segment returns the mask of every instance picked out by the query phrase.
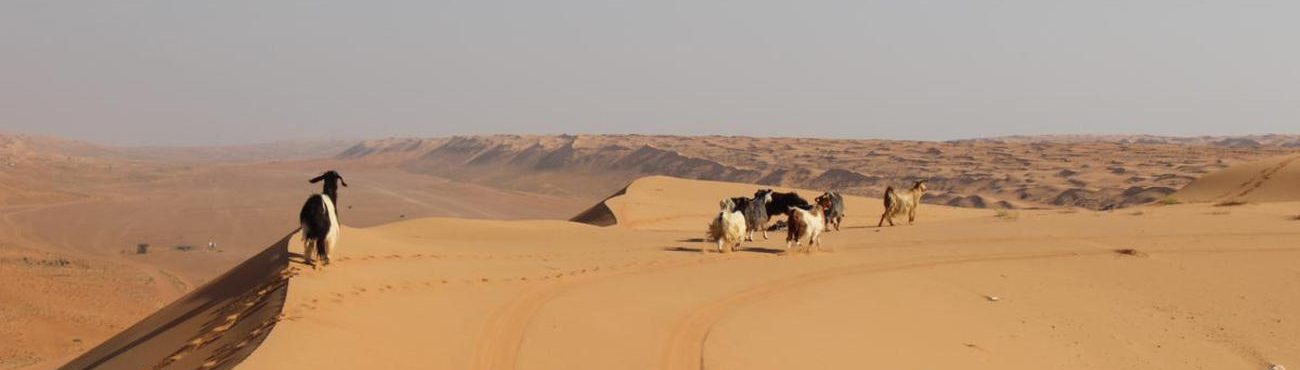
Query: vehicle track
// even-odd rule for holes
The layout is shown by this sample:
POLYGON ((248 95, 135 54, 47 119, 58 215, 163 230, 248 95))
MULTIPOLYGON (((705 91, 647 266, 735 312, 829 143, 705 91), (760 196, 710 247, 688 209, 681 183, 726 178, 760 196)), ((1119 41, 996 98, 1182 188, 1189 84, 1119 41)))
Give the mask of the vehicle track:
MULTIPOLYGON (((714 325, 733 309, 773 296, 785 291, 816 282, 856 275, 903 271, 915 269, 989 262, 1015 261, 1082 257, 1115 254, 1107 245, 1093 241, 1084 242, 1098 248, 1042 252, 1002 253, 941 257, 926 257, 909 261, 901 261, 890 263, 867 263, 816 271, 781 280, 772 284, 758 286, 731 294, 699 307, 688 313, 674 328, 664 349, 663 359, 660 369, 701 370, 705 368, 705 346, 714 325)), ((1251 249, 1195 250, 1171 250, 1149 251, 1154 254, 1209 253, 1276 253, 1299 252, 1300 248, 1255 248, 1251 249)))
POLYGON ((766 254, 753 254, 733 253, 725 255, 721 258, 707 257, 661 263, 656 261, 642 264, 643 268, 633 267, 609 274, 592 274, 571 280, 546 283, 531 287, 508 304, 492 314, 483 332, 479 338, 473 368, 480 370, 499 370, 514 369, 520 348, 531 321, 543 306, 557 297, 579 286, 606 280, 611 277, 637 275, 659 272, 671 269, 703 265, 741 259, 764 258, 775 258, 766 254))
POLYGON ((855 275, 900 271, 940 266, 987 262, 1064 258, 1113 253, 1109 251, 1090 249, 1024 253, 1005 253, 942 257, 932 257, 889 263, 865 263, 816 271, 782 279, 778 281, 733 293, 697 308, 688 313, 674 327, 665 346, 660 369, 704 369, 704 348, 713 326, 729 312, 738 306, 746 305, 791 289, 815 282, 855 275))

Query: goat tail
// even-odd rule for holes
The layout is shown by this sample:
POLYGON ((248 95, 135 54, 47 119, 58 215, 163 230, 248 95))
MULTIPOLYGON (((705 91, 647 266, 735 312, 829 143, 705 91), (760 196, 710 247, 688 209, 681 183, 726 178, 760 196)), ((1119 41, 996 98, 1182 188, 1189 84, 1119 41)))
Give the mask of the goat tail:
POLYGON ((725 212, 720 212, 709 224, 706 233, 706 241, 712 242, 717 240, 722 237, 723 233, 723 227, 722 222, 725 212))

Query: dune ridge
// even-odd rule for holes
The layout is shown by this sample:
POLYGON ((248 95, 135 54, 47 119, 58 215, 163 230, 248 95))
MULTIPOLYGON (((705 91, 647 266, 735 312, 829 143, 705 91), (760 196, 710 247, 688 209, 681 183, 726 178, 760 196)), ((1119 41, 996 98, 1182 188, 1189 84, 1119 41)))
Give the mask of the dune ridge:
POLYGON ((63 365, 60 369, 231 369, 255 350, 275 326, 283 308, 290 276, 288 246, 291 234, 208 283, 194 290, 120 333, 63 365))
POLYGON ((422 139, 402 138, 361 142, 335 158, 352 161, 381 161, 397 165, 409 171, 494 186, 534 192, 600 197, 615 191, 638 177, 661 175, 694 179, 831 190, 868 197, 880 196, 885 187, 927 177, 935 191, 924 202, 976 208, 1078 207, 1096 209, 1124 208, 1159 200, 1204 174, 1233 164, 1294 152, 1300 137, 1286 135, 1174 138, 1147 136, 1097 136, 1015 137, 935 142, 783 138, 646 136, 642 135, 499 135, 422 139))
POLYGON ((1191 202, 1263 202, 1300 201, 1300 161, 1300 155, 1291 155, 1266 160, 1240 164, 1202 177, 1194 181, 1173 195, 1174 199, 1191 202))

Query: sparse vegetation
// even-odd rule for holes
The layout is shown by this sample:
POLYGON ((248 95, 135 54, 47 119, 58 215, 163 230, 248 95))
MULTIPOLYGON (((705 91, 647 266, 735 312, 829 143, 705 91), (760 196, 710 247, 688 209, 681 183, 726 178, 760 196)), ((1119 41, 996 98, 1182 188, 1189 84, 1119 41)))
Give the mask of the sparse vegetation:
POLYGON ((1130 213, 1130 215, 1135 216, 1141 216, 1145 215, 1145 212, 1140 210, 1138 211, 1137 211, 1130 213))
POLYGON ((1227 207, 1238 206, 1248 204, 1248 202, 1240 200, 1230 200, 1215 204, 1216 207, 1227 207))
POLYGON ((1135 249, 1127 248, 1123 249, 1118 249, 1114 250, 1115 253, 1121 255, 1137 257, 1145 257, 1148 255, 1144 253, 1135 249))
POLYGON ((1208 213, 1208 215, 1219 216, 1225 215, 1229 215, 1230 213, 1231 212, 1224 210, 1220 210, 1222 211, 1215 211, 1208 213))
POLYGON ((1011 221, 1018 220, 1020 216, 1020 212, 1007 209, 997 209, 994 217, 1001 219, 1011 221))
POLYGON ((1162 205, 1173 205, 1182 204, 1180 203, 1182 202, 1175 198, 1171 197, 1166 197, 1160 199, 1156 201, 1157 204, 1162 205))

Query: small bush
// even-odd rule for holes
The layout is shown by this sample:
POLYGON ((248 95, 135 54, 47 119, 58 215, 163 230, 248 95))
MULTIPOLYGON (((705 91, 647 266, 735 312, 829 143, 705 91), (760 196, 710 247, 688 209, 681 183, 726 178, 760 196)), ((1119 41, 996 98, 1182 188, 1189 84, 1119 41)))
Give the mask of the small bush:
POLYGON ((1135 216, 1141 216, 1145 215, 1145 212, 1143 211, 1137 211, 1130 213, 1130 215, 1135 216))
POLYGON ((1011 221, 1018 220, 1020 214, 1019 212, 1006 209, 996 209, 995 217, 1006 220, 1011 221))
POLYGON ((1125 248, 1127 249, 1119 249, 1113 250, 1114 253, 1127 256, 1140 257, 1144 257, 1148 256, 1144 253, 1135 249, 1125 248))
POLYGON ((1166 197, 1158 200, 1156 203, 1162 205, 1173 205, 1182 204, 1180 203, 1182 202, 1175 198, 1171 197, 1166 197))
POLYGON ((1215 204, 1216 207, 1227 207, 1238 206, 1248 204, 1248 202, 1240 200, 1229 200, 1231 201, 1226 201, 1215 204))

